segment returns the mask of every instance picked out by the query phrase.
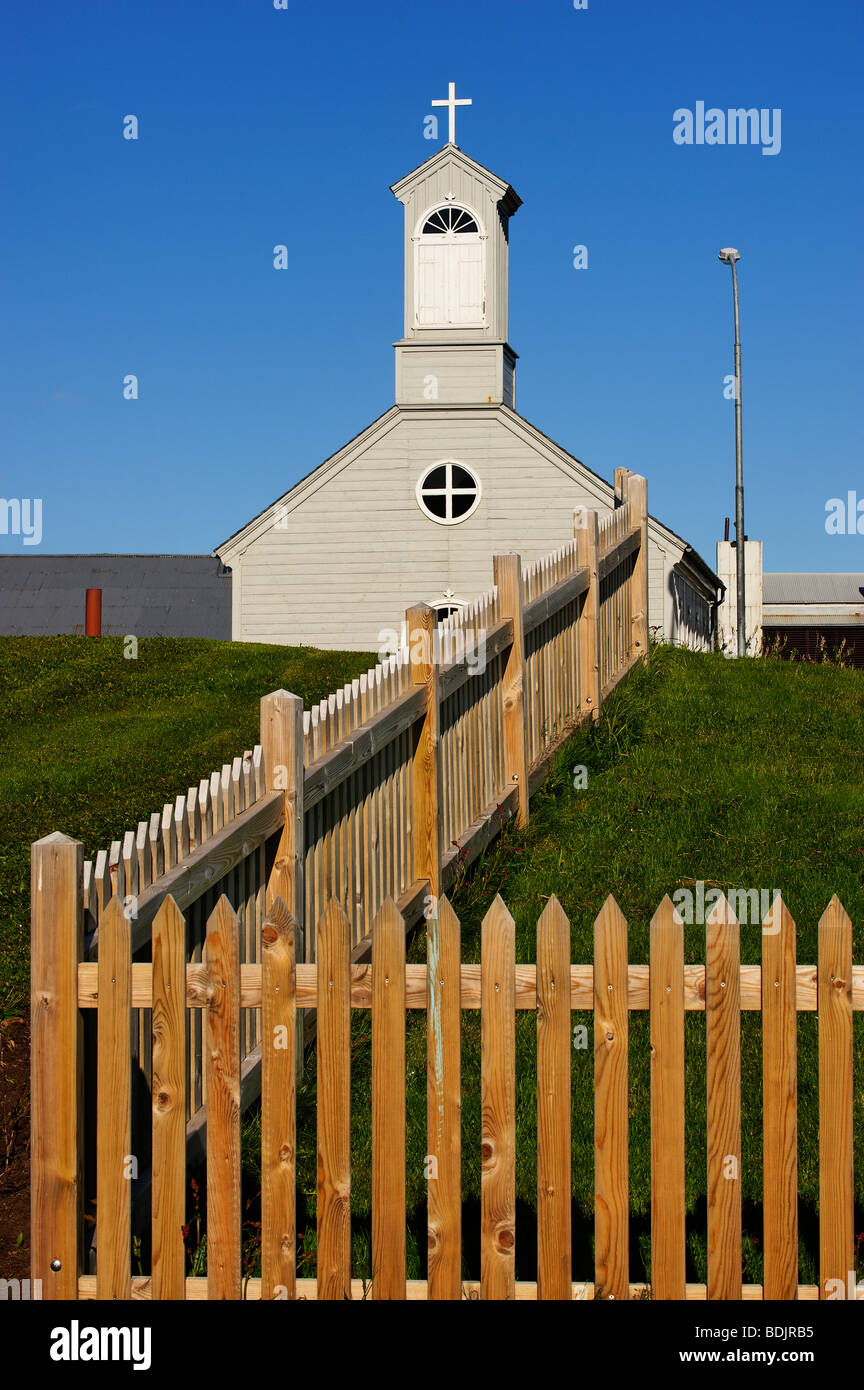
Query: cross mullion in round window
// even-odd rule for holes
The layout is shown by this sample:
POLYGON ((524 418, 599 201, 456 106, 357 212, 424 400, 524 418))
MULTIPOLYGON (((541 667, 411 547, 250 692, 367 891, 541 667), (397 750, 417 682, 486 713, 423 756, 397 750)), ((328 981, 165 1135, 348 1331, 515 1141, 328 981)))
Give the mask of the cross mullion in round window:
POLYGON ((464 520, 474 511, 480 500, 481 490, 479 480, 463 465, 447 461, 433 465, 419 480, 416 489, 418 504, 428 517, 439 524, 454 524, 464 520))

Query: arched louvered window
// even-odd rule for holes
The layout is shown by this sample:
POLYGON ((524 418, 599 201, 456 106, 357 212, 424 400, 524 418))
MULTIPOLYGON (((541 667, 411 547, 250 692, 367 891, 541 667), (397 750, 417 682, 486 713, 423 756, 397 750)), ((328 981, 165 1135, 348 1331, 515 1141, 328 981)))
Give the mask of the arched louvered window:
POLYGON ((428 213, 423 220, 420 233, 415 239, 415 321, 417 327, 481 327, 485 325, 485 241, 475 216, 467 210, 452 204, 447 204, 428 213))
POLYGON ((433 212, 426 221, 423 228, 423 235, 434 235, 451 232, 458 234, 478 233, 479 229, 473 216, 463 209, 452 205, 448 205, 433 212))

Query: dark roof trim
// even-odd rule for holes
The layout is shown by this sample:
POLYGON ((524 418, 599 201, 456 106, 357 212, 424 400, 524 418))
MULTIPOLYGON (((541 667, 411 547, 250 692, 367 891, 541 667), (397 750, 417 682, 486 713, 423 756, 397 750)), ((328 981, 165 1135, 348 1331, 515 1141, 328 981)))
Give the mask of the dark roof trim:
POLYGON ((707 588, 712 590, 715 599, 719 589, 721 602, 726 591, 726 587, 719 577, 696 551, 687 543, 684 552, 679 563, 690 570, 702 583, 707 588))

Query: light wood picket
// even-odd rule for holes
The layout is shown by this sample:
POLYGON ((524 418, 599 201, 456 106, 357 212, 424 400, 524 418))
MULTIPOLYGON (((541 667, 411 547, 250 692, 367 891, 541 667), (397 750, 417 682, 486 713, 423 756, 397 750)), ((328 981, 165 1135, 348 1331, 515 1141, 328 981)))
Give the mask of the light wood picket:
MULTIPOLYGON (((237 915, 241 968, 261 963, 265 911, 281 895, 296 924, 304 963, 317 960, 316 926, 331 898, 339 902, 349 921, 350 950, 368 956, 372 924, 383 903, 391 897, 410 926, 421 919, 512 816, 528 819, 530 799, 561 739, 587 715, 597 715, 602 697, 638 656, 626 619, 647 607, 647 570, 640 570, 645 541, 633 548, 638 519, 644 511, 644 481, 630 474, 615 486, 622 504, 602 523, 590 512, 597 543, 588 566, 580 536, 527 565, 518 556, 496 557, 493 587, 442 621, 422 619, 433 645, 419 683, 413 646, 419 609, 409 610, 398 649, 369 671, 309 709, 283 691, 262 701, 262 740, 188 788, 81 864, 79 888, 88 962, 97 962, 100 927, 113 900, 129 912, 133 977, 152 957, 156 914, 171 895, 185 918, 187 965, 204 969, 206 928, 223 893, 237 915), (263 707, 281 693, 291 705, 296 729, 277 760, 263 707), (272 771, 277 762, 287 768, 288 786, 276 786, 272 771), (617 634, 602 659, 597 642, 613 630, 617 634), (630 593, 637 581, 646 592, 630 593)), ((188 1144, 202 1137, 209 1082, 205 1057, 207 1025, 200 1009, 184 1013, 184 1102, 188 1144)), ((241 1105, 257 1096, 261 1066, 261 1023, 257 1009, 242 1003, 240 1017, 241 1105)), ((152 1088, 152 1038, 145 1010, 139 1008, 133 1026, 134 1096, 152 1088)), ((133 1111, 133 1141, 146 1130, 150 1116, 137 1105, 133 1111)), ((136 1188, 136 1204, 150 1191, 151 1173, 136 1188)), ((139 1235, 145 1207, 135 1205, 132 1224, 139 1235)), ((303 1041, 297 1034, 296 1065, 303 1067, 303 1041)))
POLYGON ((740 1017, 740 935, 738 923, 724 896, 716 902, 706 921, 706 1003, 708 1198, 708 1296, 712 1299, 740 1299, 742 1283, 741 1216, 741 1131, 740 1108, 741 1072, 740 1017))
POLYGON ((34 925, 34 989, 53 990, 70 1039, 77 1010, 96 1010, 99 1065, 97 1129, 97 1273, 83 1275, 76 1205, 67 1186, 56 1181, 63 1155, 76 1166, 81 1051, 58 1049, 59 1032, 47 1020, 34 1029, 34 1129, 34 1261, 43 1260, 47 1298, 341 1298, 367 1296, 352 1277, 350 1237, 350 1009, 372 1010, 373 1298, 635 1298, 645 1291, 627 1269, 627 1023, 630 1008, 651 1008, 651 1298, 835 1298, 853 1269, 852 1018, 864 1005, 864 966, 852 965, 852 923, 835 898, 820 922, 818 967, 795 964, 794 923, 780 902, 763 924, 761 966, 740 965, 738 925, 725 898, 718 900, 706 925, 705 966, 683 964, 683 926, 667 897, 651 921, 650 966, 628 964, 627 925, 613 897, 596 920, 594 965, 571 965, 568 920, 552 896, 537 926, 537 966, 516 966, 514 920, 498 898, 483 919, 480 965, 459 963, 459 924, 445 896, 427 922, 428 964, 405 965, 405 922, 392 901, 384 902, 372 925, 372 967, 350 964, 350 922, 334 900, 318 922, 318 963, 294 963, 294 924, 279 898, 264 929, 262 962, 241 965, 241 923, 223 895, 207 922, 205 960, 186 966, 185 919, 169 896, 154 919, 152 961, 131 961, 130 923, 116 898, 103 910, 96 965, 84 960, 78 915, 84 900, 79 846, 54 835, 33 851, 43 870, 34 925), (798 1010, 812 1008, 816 989, 820 1031, 820 1288, 797 1284, 794 1025, 798 1010), (729 1158, 740 1158, 740 1016, 743 1008, 762 1009, 765 1143, 765 1287, 741 1283, 741 1188, 729 1158), (571 1010, 593 1008, 595 1033, 596 1279, 575 1282, 570 1243, 570 1133, 587 1118, 570 1114, 571 1010), (318 1287, 296 1277, 294 1014, 312 999, 318 1006, 318 1287), (703 1012, 707 1047, 708 1285, 684 1283, 684 1011, 703 1012), (429 1176, 429 1278, 405 1281, 406 1010, 428 1009, 427 1152, 439 1165, 429 1176), (130 1276, 129 1180, 129 1018, 146 1009, 153 1035, 153 1273, 145 1278, 130 1276), (243 1281, 241 1241, 239 1020, 241 1008, 263 1011, 263 1035, 288 1045, 267 1047, 262 1067, 262 1278, 243 1281), (182 1124, 185 1077, 181 1012, 204 1016, 207 1036, 207 1273, 196 1280, 185 1271, 181 1231, 187 1169, 182 1124), (514 1027, 519 1007, 537 1014, 537 1284, 515 1281, 516 1113, 514 1027), (460 1188, 460 1010, 481 1010, 481 1190, 479 1283, 462 1280, 460 1188), (45 1252, 65 1249, 75 1280, 47 1268, 45 1252), (63 1009, 68 976, 78 978, 73 1010, 63 1009), (43 1105, 48 1084, 56 1114, 43 1105))

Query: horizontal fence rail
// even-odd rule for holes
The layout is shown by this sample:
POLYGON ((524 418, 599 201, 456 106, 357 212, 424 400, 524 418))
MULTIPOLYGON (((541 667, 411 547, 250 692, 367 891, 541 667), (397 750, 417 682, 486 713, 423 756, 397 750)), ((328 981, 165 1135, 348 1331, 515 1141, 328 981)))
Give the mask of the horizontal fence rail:
MULTIPOLYGON (((738 920, 722 896, 706 920, 704 963, 684 965, 684 925, 667 896, 651 920, 648 964, 628 964, 628 922, 610 896, 595 921, 593 964, 570 963, 570 922, 553 896, 537 923, 536 964, 516 964, 514 920, 498 897, 483 920, 480 964, 461 964, 460 925, 445 896, 427 920, 427 962, 405 965, 406 921, 388 898, 371 925, 371 964, 352 963, 351 923, 340 902, 330 900, 316 924, 317 962, 299 959, 300 928, 280 896, 269 905, 259 962, 242 964, 242 920, 222 896, 207 920, 202 963, 187 963, 185 918, 169 895, 153 920, 153 962, 133 964, 130 923, 115 901, 103 915, 95 963, 83 960, 81 920, 37 912, 34 927, 33 1131, 33 1270, 47 1298, 372 1299, 802 1299, 864 1297, 854 1286, 853 1131, 853 1011, 864 1009, 864 967, 852 963, 852 923, 835 897, 819 921, 817 965, 796 962, 796 924, 778 898, 763 923, 761 963, 741 964, 738 920), (741 1013, 748 1008, 762 1013, 764 1283, 743 1285, 741 1185, 728 1163, 741 1160, 741 1013), (628 1019, 635 1008, 650 1011, 651 1277, 648 1285, 631 1281, 628 1182, 628 1019), (817 1011, 819 1053, 819 1285, 799 1284, 796 1029, 800 1010, 817 1011), (406 1281, 406 1010, 425 1010, 427 1037, 428 1278, 406 1281), (537 1282, 516 1282, 516 1162, 515 1019, 519 1010, 536 1014, 537 1098, 537 1282), (685 1283, 685 1013, 704 1014, 706 1094, 707 1285, 685 1283), (351 1009, 371 1011, 372 1281, 364 1286, 351 1271, 351 1009), (295 1049, 299 1014, 317 1008, 317 1274, 297 1278, 295 1049), (153 1165, 150 1273, 132 1276, 130 1231, 130 1019, 141 1011, 152 1042, 151 1114, 153 1165), (594 1269, 576 1271, 571 1243, 571 1132, 593 1118, 574 1111, 571 1082, 572 1010, 593 1014, 594 1269), (462 1279, 460 1068, 462 1010, 481 1013, 481 1126, 480 1281, 462 1279), (243 1010, 256 1012, 261 1021, 261 1277, 244 1278, 241 1235, 240 1088, 243 1010), (190 1082, 188 1020, 200 1017, 206 1044, 206 1273, 191 1277, 185 1266, 186 1185, 185 1098, 190 1082), (82 1011, 94 1011, 99 1075, 96 1193, 99 1238, 95 1276, 81 1271, 80 1046, 76 1041, 82 1011)), ((44 888, 70 886, 80 868, 80 846, 60 835, 42 842, 33 867, 44 888)))
MULTIPOLYGON (((317 960, 316 923, 332 898, 348 917, 353 960, 367 956, 372 923, 385 900, 392 900, 409 927, 421 919, 509 820, 528 823, 530 798, 558 745, 583 720, 598 717, 602 700, 647 651, 647 492, 644 478, 619 468, 616 473, 616 509, 602 522, 595 510, 576 509, 573 539, 545 558, 524 565, 517 554, 494 556, 492 589, 441 622, 425 604, 407 610, 401 640, 390 656, 310 709, 285 690, 262 699, 259 743, 203 779, 80 866, 69 911, 81 917, 84 958, 95 963, 107 913, 113 903, 129 922, 134 982, 153 962, 155 923, 165 902, 171 898, 186 919, 185 960, 192 972, 203 969, 207 924, 223 894, 240 920, 240 972, 262 964, 262 935, 267 910, 281 896, 303 936, 296 948, 300 965, 317 960)), ((184 1102, 188 1142, 203 1145, 208 1079, 201 1014, 194 1011, 184 1019, 187 1071, 184 1102)), ((131 1042, 134 1069, 132 1136, 145 1170, 151 1166, 148 1097, 153 1075, 152 1038, 140 1009, 131 1042)), ((255 1007, 241 1005, 241 1107, 255 1099, 261 1086, 261 1021, 255 1007)), ((309 1028, 298 1036, 295 1063, 300 1069, 309 1028)))

